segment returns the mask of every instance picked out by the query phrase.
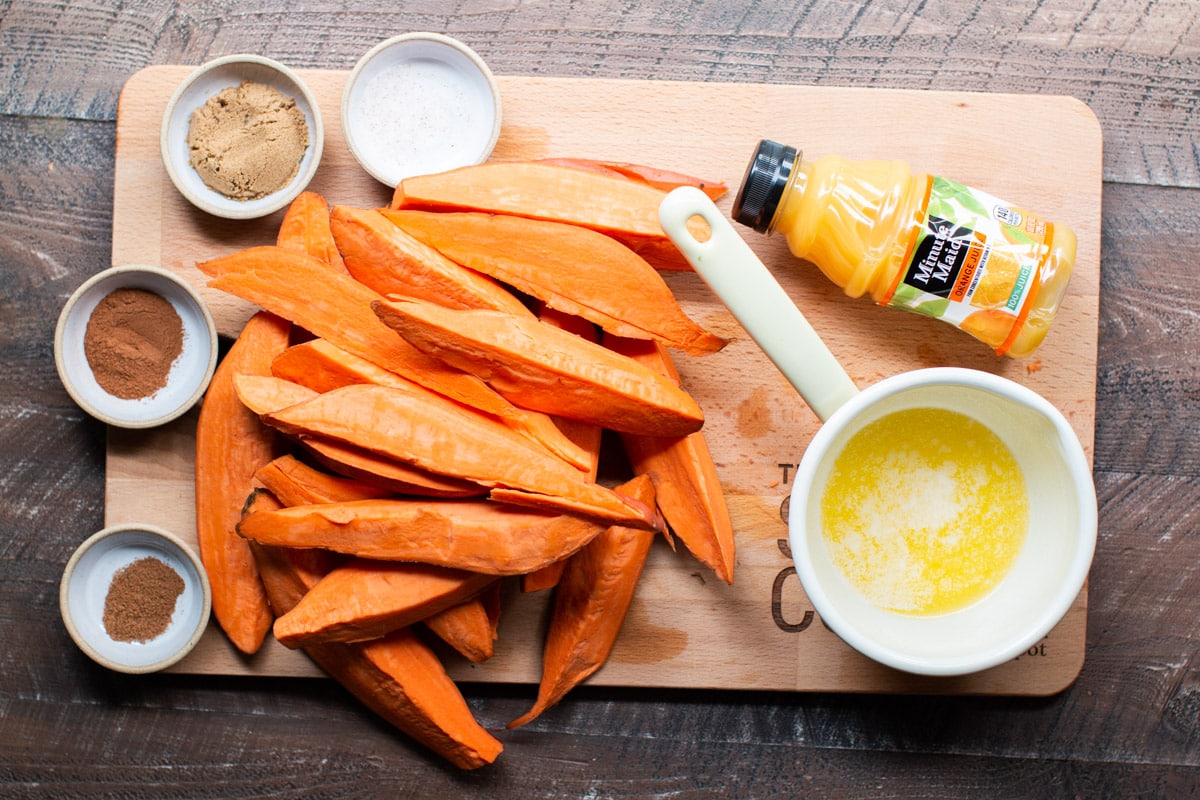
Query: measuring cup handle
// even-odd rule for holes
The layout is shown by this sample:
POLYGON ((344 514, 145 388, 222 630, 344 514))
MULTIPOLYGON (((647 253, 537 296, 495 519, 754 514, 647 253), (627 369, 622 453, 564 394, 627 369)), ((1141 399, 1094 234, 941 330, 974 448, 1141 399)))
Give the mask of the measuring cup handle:
POLYGON ((697 272, 802 396, 823 422, 858 391, 855 385, 774 277, 710 199, 696 187, 681 187, 671 191, 659 206, 661 226, 697 272), (699 241, 687 227, 688 220, 696 216, 702 218, 711 230, 711 238, 699 241))

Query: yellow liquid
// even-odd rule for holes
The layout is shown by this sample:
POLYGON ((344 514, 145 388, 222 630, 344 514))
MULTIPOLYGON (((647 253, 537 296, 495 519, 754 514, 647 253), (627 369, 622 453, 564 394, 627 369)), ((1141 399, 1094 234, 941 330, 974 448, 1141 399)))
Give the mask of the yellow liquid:
POLYGON ((855 433, 835 462, 820 502, 824 541, 835 565, 868 600, 882 608, 907 614, 930 615, 954 611, 977 601, 994 588, 1013 565, 1025 539, 1029 514, 1027 489, 1020 468, 1008 447, 989 428, 959 412, 930 408, 895 411, 855 433))

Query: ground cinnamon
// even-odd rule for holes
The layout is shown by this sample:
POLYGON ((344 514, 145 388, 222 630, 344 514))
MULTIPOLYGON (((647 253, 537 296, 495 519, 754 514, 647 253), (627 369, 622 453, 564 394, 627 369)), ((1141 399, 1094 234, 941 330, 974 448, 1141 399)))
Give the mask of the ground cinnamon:
POLYGON ((156 638, 166 631, 170 624, 177 600, 185 588, 184 580, 173 568, 158 558, 145 556, 130 563, 116 572, 107 593, 102 622, 111 639, 127 642, 144 642, 156 638))
POLYGON ((105 296, 92 313, 86 328, 84 340, 85 355, 100 386, 110 394, 123 399, 135 399, 150 396, 165 386, 172 365, 183 349, 183 325, 179 315, 169 301, 153 291, 136 288, 120 288, 105 296))

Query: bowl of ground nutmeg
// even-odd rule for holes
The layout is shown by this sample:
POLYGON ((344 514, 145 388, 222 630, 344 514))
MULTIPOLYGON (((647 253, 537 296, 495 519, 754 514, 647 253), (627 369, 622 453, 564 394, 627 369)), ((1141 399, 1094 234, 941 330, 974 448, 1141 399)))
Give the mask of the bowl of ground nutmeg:
POLYGON ((216 326, 207 306, 193 287, 175 274, 154 266, 122 265, 100 272, 82 283, 65 303, 56 326, 54 348, 57 370, 67 392, 80 408, 105 423, 122 428, 146 428, 164 424, 186 413, 203 395, 215 370, 218 353, 216 326))
POLYGON ((257 55, 231 55, 211 61, 192 72, 174 91, 165 109, 160 137, 163 162, 169 177, 184 197, 201 210, 226 219, 248 219, 266 216, 285 207, 307 186, 319 166, 324 142, 323 126, 316 100, 296 73, 276 61, 257 55))
POLYGON ((84 541, 69 559, 60 582, 59 603, 65 626, 78 647, 97 663, 114 670, 129 673, 149 673, 172 666, 191 651, 204 632, 211 612, 211 588, 205 571, 196 553, 174 534, 152 525, 126 524, 105 528, 84 541))

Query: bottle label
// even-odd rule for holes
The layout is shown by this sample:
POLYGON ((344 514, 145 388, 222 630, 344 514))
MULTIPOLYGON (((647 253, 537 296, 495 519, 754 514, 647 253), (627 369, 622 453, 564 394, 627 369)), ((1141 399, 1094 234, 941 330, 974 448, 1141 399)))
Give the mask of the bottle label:
POLYGON ((924 222, 918 230, 908 256, 907 267, 885 304, 947 321, 998 349, 1007 346, 1009 336, 1024 319, 1037 272, 1046 254, 1046 239, 1050 229, 1046 221, 1021 208, 1014 207, 984 192, 935 175, 932 181, 924 222))

